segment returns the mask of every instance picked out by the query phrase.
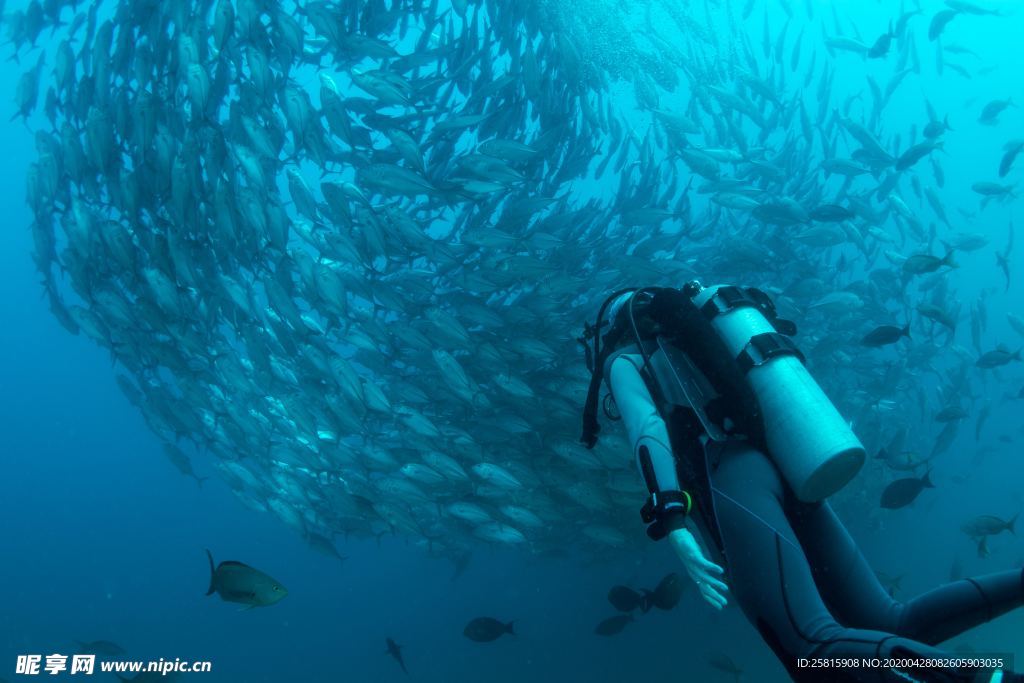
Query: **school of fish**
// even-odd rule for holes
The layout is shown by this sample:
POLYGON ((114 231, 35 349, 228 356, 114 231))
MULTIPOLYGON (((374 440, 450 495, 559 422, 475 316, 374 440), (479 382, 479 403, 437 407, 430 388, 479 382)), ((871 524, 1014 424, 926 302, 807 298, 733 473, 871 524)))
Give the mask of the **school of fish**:
MULTIPOLYGON (((214 470, 248 506, 275 515, 330 554, 338 537, 400 534, 459 564, 480 544, 514 544, 542 554, 579 552, 600 557, 646 541, 637 511, 646 495, 621 430, 606 428, 593 452, 577 443, 588 374, 577 337, 610 291, 633 285, 679 285, 690 279, 763 287, 800 329, 796 340, 818 380, 886 468, 867 467, 843 498, 876 501, 889 480, 936 469, 969 417, 980 437, 992 404, 983 390, 1016 370, 1022 340, 992 338, 985 297, 961 311, 956 267, 958 254, 991 251, 990 296, 1001 296, 1012 284, 1013 225, 991 223, 1014 197, 1021 140, 1008 140, 999 167, 970 187, 978 203, 953 208, 944 197, 943 141, 1008 116, 1010 92, 968 111, 938 112, 922 98, 920 125, 897 128, 886 123, 889 99, 921 77, 969 77, 962 49, 942 40, 959 23, 982 28, 997 12, 966 1, 903 6, 867 41, 837 10, 783 0, 766 4, 528 0, 382 0, 320 1, 206 0, 199 2, 33 0, 3 17, 14 55, 26 70, 14 88, 17 113, 34 129, 37 154, 26 179, 36 263, 51 310, 62 325, 109 350, 120 387, 164 443, 169 462, 187 477, 214 470), (837 65, 846 60, 883 60, 892 68, 889 82, 842 83, 837 65)), ((910 484, 885 499, 891 508, 927 486, 910 484)), ((1024 337, 1024 322, 1011 314, 1010 327, 1024 337)))

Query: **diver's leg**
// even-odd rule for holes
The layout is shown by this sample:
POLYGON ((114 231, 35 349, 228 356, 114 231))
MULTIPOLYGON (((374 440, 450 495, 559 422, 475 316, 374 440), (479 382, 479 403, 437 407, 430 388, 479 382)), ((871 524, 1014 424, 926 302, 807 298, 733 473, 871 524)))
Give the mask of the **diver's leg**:
POLYGON ((854 541, 827 503, 813 504, 799 503, 788 494, 787 515, 811 565, 814 577, 823 598, 837 617, 849 626, 881 630, 930 644, 941 642, 1024 604, 1024 569, 1015 569, 949 583, 904 602, 895 600, 884 590, 854 541))
POLYGON ((905 603, 901 622, 898 626, 899 633, 927 643, 939 643, 1018 607, 1024 605, 1024 569, 1014 569, 956 581, 931 590, 905 603))
POLYGON ((728 563, 728 583, 739 605, 796 681, 904 682, 908 680, 949 683, 988 680, 988 676, 977 678, 980 672, 952 669, 935 669, 910 666, 907 659, 948 657, 946 652, 884 631, 847 628, 837 623, 820 597, 809 564, 784 513, 784 488, 778 471, 765 455, 745 444, 731 443, 711 473, 715 511, 728 563), (843 658, 860 662, 867 659, 896 657, 909 665, 900 669, 865 666, 816 668, 798 666, 799 659, 835 663, 843 658))
POLYGON ((629 438, 633 455, 650 491, 681 490, 666 425, 659 413, 640 371, 643 361, 638 354, 622 354, 613 360, 609 368, 609 384, 629 438))

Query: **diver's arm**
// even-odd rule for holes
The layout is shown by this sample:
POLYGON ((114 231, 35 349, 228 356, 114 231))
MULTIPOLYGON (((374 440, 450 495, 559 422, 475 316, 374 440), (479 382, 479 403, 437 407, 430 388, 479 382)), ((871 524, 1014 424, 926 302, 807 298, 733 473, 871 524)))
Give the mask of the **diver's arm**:
POLYGON ((637 464, 650 496, 641 511, 643 521, 649 524, 648 535, 654 540, 659 540, 674 531, 685 528, 685 520, 692 506, 692 500, 689 493, 685 491, 679 481, 674 457, 669 446, 664 441, 647 434, 641 436, 636 449, 637 464))
POLYGON ((723 568, 707 559, 697 539, 684 524, 692 506, 692 498, 680 485, 673 455, 669 449, 648 449, 646 445, 640 445, 638 456, 640 468, 651 494, 642 512, 645 521, 653 522, 648 529, 648 535, 657 540, 667 535, 670 544, 704 599, 714 608, 720 610, 728 603, 725 597, 728 587, 720 578, 724 573, 723 568))
POLYGON ((638 354, 624 354, 614 359, 609 368, 609 385, 630 439, 638 469, 651 496, 647 507, 651 522, 656 521, 659 526, 654 537, 659 538, 671 531, 682 527, 690 504, 689 496, 682 490, 666 426, 658 411, 640 371, 643 360, 638 354))
MULTIPOLYGON (((728 603, 724 595, 728 590, 727 586, 720 578, 724 573, 723 568, 707 559, 697 539, 685 524, 692 502, 688 493, 678 489, 678 482, 676 489, 651 489, 651 495, 642 511, 644 522, 651 522, 647 535, 656 540, 666 537, 705 600, 716 609, 720 610, 728 603)), ((645 472, 645 479, 650 487, 655 480, 652 476, 649 480, 645 472)))
POLYGON ((638 356, 624 355, 614 359, 609 369, 609 384, 630 438, 639 469, 651 495, 642 512, 645 521, 649 522, 648 534, 656 539, 668 536, 670 543, 704 598, 715 608, 720 609, 727 603, 724 594, 728 588, 719 578, 724 573, 722 568, 706 559, 695 537, 686 527, 685 523, 692 501, 681 485, 665 424, 657 410, 639 370, 642 360, 638 356))

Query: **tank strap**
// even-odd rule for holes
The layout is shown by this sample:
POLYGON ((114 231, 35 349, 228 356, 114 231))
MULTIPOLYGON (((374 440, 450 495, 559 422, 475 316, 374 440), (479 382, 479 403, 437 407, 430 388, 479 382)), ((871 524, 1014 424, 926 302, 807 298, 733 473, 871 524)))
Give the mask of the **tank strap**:
POLYGON ((730 285, 721 287, 701 306, 701 311, 709 320, 713 320, 717 316, 738 308, 748 307, 758 309, 779 333, 791 336, 796 334, 796 325, 791 321, 778 317, 774 304, 769 296, 760 289, 752 288, 743 288, 730 285))
POLYGON ((774 358, 788 355, 797 357, 802 363, 806 362, 803 354, 788 337, 776 332, 769 332, 753 336, 738 356, 737 359, 741 372, 745 375, 753 368, 761 365, 774 358))
POLYGON ((721 287, 702 305, 701 310, 708 320, 712 320, 719 315, 740 307, 750 307, 759 308, 758 303, 743 290, 739 287, 730 285, 721 287))

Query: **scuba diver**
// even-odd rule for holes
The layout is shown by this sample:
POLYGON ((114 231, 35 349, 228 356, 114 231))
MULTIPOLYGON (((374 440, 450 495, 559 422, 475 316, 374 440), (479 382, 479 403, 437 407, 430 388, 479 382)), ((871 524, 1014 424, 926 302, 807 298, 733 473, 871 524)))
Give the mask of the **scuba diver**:
POLYGON ((969 659, 946 652, 935 645, 1024 604, 1024 568, 952 582, 903 603, 888 594, 825 499, 853 479, 865 459, 864 448, 803 365, 803 357, 790 338, 797 332, 793 322, 779 318, 769 297, 758 289, 727 286, 703 287, 695 280, 681 289, 648 287, 619 290, 603 303, 595 323, 581 336, 592 378, 584 412, 582 441, 590 449, 597 443, 600 386, 606 380, 605 414, 624 423, 640 473, 650 494, 640 513, 652 540, 667 538, 705 601, 722 610, 731 595, 795 681, 991 683, 1024 681, 999 657, 969 659))

